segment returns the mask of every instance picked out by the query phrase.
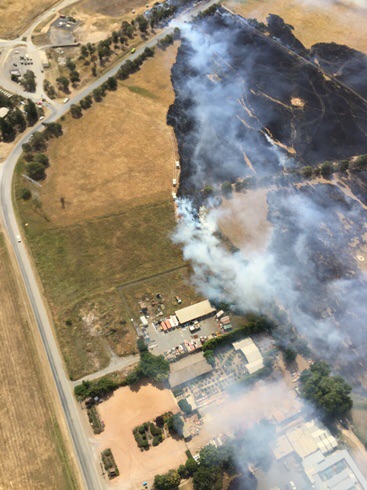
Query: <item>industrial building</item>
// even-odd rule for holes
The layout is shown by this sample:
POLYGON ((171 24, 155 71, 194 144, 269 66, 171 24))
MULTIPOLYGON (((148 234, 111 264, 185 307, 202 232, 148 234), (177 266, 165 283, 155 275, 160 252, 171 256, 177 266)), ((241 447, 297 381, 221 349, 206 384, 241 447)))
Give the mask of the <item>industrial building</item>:
POLYGON ((232 345, 235 350, 239 350, 243 353, 247 360, 246 368, 250 374, 252 374, 259 370, 263 368, 264 366, 263 358, 258 348, 251 338, 246 338, 246 339, 233 343, 232 345))
POLYGON ((310 487, 322 490, 330 489, 335 490, 367 490, 367 482, 349 453, 345 450, 336 450, 338 443, 334 436, 329 431, 317 418, 292 428, 288 430, 274 442, 270 445, 275 458, 290 471, 292 459, 298 462, 297 474, 289 474, 289 478, 302 478, 309 483, 310 487))
POLYGON ((182 325, 193 321, 202 319, 214 314, 216 311, 210 304, 209 300, 205 300, 198 303, 181 309, 176 311, 175 314, 180 324, 182 325))
POLYGON ((204 357, 203 353, 199 352, 188 356, 176 362, 170 364, 170 371, 169 382, 172 389, 197 377, 212 371, 212 367, 207 361, 204 357))

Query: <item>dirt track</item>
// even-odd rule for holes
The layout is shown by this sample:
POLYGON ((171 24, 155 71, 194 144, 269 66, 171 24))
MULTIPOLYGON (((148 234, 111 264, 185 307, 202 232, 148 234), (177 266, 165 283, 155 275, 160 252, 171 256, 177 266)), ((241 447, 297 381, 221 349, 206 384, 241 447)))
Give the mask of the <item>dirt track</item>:
POLYGON ((51 401, 49 389, 45 386, 49 376, 44 374, 47 367, 43 367, 37 353, 31 326, 32 320, 23 301, 17 280, 13 273, 8 256, 3 245, 3 238, 0 233, 0 287, 1 295, 0 318, 0 364, 1 384, 0 388, 1 414, 0 446, 4 449, 0 461, 0 489, 44 489, 55 488, 59 489, 70 488, 67 473, 67 467, 59 453, 64 450, 61 434, 51 401))
POLYGON ((160 389, 148 384, 140 388, 137 392, 132 390, 128 387, 118 389, 110 399, 98 406, 98 410, 105 425, 105 431, 100 435, 96 437, 101 451, 106 448, 111 448, 121 475, 110 484, 114 488, 124 490, 131 490, 140 489, 142 481, 148 481, 150 487, 155 475, 164 473, 171 469, 176 468, 186 460, 185 450, 187 449, 185 443, 181 440, 174 440, 171 436, 156 447, 152 447, 147 451, 141 452, 137 446, 133 436, 132 431, 135 427, 168 411, 177 412, 178 408, 169 389, 160 389))

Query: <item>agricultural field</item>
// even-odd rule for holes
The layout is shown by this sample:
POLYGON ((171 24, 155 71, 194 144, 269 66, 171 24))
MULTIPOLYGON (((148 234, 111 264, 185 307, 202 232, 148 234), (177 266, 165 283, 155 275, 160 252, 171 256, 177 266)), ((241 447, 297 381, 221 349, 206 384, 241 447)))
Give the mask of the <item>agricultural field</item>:
POLYGON ((19 36, 30 22, 54 4, 57 3, 56 0, 29 0, 25 2, 21 0, 2 0, 0 4, 0 16, 1 20, 0 29, 0 38, 9 39, 19 36))
POLYGON ((291 24, 294 28, 294 35, 308 48, 319 42, 334 42, 340 44, 345 44, 352 48, 363 51, 367 50, 367 38, 361 34, 365 29, 366 10, 357 8, 356 3, 346 1, 332 2, 326 1, 310 2, 299 0, 226 0, 224 4, 236 13, 249 18, 254 18, 265 23, 267 15, 274 14, 281 16, 287 24, 291 24))
POLYGON ((178 413, 179 409, 170 390, 148 384, 139 386, 137 390, 128 387, 120 388, 114 392, 113 396, 99 405, 98 410, 105 425, 104 433, 94 436, 94 440, 98 445, 98 450, 102 451, 107 448, 111 449, 121 476, 114 479, 114 487, 123 490, 131 490, 140 489, 142 481, 148 481, 150 487, 155 474, 165 472, 180 465, 186 461, 186 446, 183 441, 172 437, 167 437, 162 443, 155 447, 151 447, 149 451, 141 450, 134 439, 133 429, 146 421, 151 420, 166 412, 178 413))
POLYGON ((55 397, 49 386, 50 382, 46 360, 40 357, 33 332, 33 319, 24 300, 20 285, 14 274, 10 259, 6 250, 2 235, 0 233, 0 285, 1 295, 0 318, 0 370, 2 378, 0 392, 2 417, 1 421, 0 444, 3 449, 0 461, 0 488, 24 489, 28 488, 47 489, 51 488, 66 489, 77 488, 71 468, 72 466, 64 444, 64 437, 59 424, 55 406, 52 401, 55 397))
MULTIPOLYGON (((111 350, 119 355, 134 354, 136 335, 118 290, 125 284, 142 280, 185 266, 180 248, 171 242, 170 236, 175 226, 175 216, 172 198, 172 178, 178 176, 175 166, 176 148, 172 129, 166 125, 166 113, 175 96, 170 81, 170 71, 178 46, 173 46, 164 51, 158 50, 155 57, 147 61, 140 71, 121 84, 116 92, 109 93, 102 102, 96 103, 77 120, 68 115, 62 123, 64 135, 50 142, 48 153, 51 165, 47 170, 47 178, 37 192, 41 207, 36 208, 32 202, 17 200, 21 221, 26 224, 25 232, 55 319, 59 340, 72 380, 108 366, 111 350)), ((16 183, 16 193, 25 186, 20 163, 16 183)), ((183 286, 188 289, 188 272, 183 286)))

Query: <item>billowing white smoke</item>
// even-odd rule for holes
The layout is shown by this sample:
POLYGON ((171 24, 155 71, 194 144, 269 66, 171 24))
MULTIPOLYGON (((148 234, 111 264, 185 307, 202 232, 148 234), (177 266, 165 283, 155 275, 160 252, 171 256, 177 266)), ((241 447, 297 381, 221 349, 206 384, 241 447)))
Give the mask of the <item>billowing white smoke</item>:
POLYGON ((245 258, 241 252, 231 253, 223 244, 216 234, 219 230, 218 223, 219 211, 214 208, 201 220, 195 214, 190 201, 186 199, 179 199, 178 204, 179 213, 181 217, 173 238, 175 242, 183 245, 184 260, 190 260, 195 273, 193 280, 200 291, 206 296, 214 300, 234 303, 244 311, 261 311, 265 304, 273 298, 273 291, 269 284, 266 269, 271 265, 272 257, 254 253, 245 258))

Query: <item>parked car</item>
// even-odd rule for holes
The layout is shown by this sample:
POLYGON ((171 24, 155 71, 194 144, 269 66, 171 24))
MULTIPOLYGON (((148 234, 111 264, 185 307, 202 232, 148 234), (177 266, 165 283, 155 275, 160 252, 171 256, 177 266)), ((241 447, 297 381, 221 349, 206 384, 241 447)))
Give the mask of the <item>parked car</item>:
POLYGON ((16 235, 17 241, 19 243, 21 243, 21 239, 20 235, 16 235))

